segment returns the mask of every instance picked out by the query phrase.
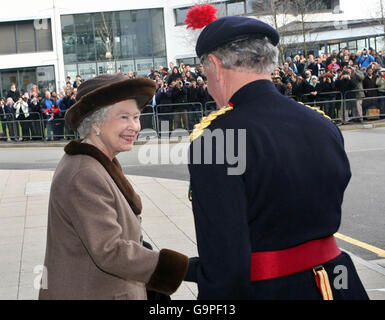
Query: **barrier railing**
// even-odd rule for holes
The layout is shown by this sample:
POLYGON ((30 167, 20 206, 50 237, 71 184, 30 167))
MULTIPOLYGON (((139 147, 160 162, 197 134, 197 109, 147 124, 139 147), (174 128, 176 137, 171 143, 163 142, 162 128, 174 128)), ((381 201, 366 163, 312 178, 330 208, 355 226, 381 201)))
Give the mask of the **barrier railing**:
MULTIPOLYGON (((192 103, 164 104, 154 107, 150 105, 146 106, 142 111, 140 119, 142 129, 139 137, 160 136, 182 128, 184 132, 191 132, 195 124, 200 122, 202 117, 218 109, 215 101, 210 101, 205 103, 204 108, 200 102, 192 103)), ((373 120, 385 118, 385 93, 379 92, 380 96, 360 98, 350 98, 361 92, 366 92, 375 91, 379 89, 366 89, 362 90, 354 90, 343 93, 339 92, 334 92, 320 93, 320 100, 308 101, 304 103, 321 109, 336 122, 346 123, 355 120, 373 120), (335 96, 331 99, 327 99, 333 94, 335 96), (340 99, 333 98, 338 96, 340 99)), ((41 140, 47 141, 64 139, 79 138, 78 134, 67 127, 64 120, 63 115, 59 118, 48 118, 47 115, 34 112, 30 112, 28 118, 21 114, 16 118, 16 114, 10 113, 2 114, 0 120, 0 141, 5 141, 9 140, 18 141, 41 140)))
POLYGON ((183 129, 189 132, 193 131, 194 124, 199 123, 204 114, 203 108, 201 103, 197 102, 191 102, 189 103, 167 104, 163 104, 157 105, 155 114, 156 120, 157 131, 159 135, 166 135, 171 133, 169 132, 179 129, 183 129))

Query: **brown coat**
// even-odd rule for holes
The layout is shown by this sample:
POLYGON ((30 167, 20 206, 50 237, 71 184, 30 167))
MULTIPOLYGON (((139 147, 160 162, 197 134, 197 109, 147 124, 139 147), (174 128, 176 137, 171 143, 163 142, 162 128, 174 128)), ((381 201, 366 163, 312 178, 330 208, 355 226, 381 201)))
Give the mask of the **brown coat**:
POLYGON ((139 196, 133 191, 132 187, 124 176, 116 159, 112 162, 95 147, 73 140, 65 149, 66 153, 58 165, 52 182, 49 206, 47 241, 44 267, 46 267, 39 299, 146 299, 146 288, 166 294, 172 294, 178 287, 186 274, 188 263, 187 257, 171 250, 164 249, 159 252, 152 251, 143 247, 140 220, 141 205, 139 196))

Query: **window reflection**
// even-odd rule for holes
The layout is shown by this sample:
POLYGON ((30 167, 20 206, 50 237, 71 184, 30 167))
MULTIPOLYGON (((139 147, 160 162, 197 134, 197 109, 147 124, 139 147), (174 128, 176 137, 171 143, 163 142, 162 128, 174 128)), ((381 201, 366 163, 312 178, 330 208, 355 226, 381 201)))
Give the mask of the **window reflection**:
POLYGON ((93 13, 89 14, 67 15, 61 16, 64 62, 71 66, 75 65, 80 75, 84 78, 90 77, 94 74, 100 74, 104 73, 137 71, 139 75, 146 75, 154 65, 154 60, 166 61, 166 52, 163 9, 145 9, 139 10, 93 13))

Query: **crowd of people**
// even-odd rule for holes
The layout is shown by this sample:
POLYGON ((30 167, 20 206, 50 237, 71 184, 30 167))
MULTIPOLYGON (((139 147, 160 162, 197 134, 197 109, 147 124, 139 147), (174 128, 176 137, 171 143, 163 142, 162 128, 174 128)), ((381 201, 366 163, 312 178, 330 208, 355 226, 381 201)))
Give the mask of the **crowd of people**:
MULTIPOLYGON (((346 120, 363 121, 371 109, 379 109, 380 115, 385 115, 385 91, 385 57, 383 51, 377 52, 371 48, 352 53, 347 47, 339 51, 315 57, 312 53, 307 58, 302 55, 287 58, 283 65, 278 65, 272 75, 272 81, 280 93, 298 101, 318 106, 333 119, 340 118, 346 120), (342 100, 345 100, 345 115, 342 114, 342 100)), ((18 91, 14 83, 5 96, 0 98, 0 119, 2 130, 1 140, 49 140, 70 139, 76 134, 66 126, 64 120, 65 112, 75 103, 77 87, 82 83, 82 77, 78 74, 73 82, 68 75, 65 86, 58 92, 54 91, 41 92, 35 84, 29 92, 18 91)), ((143 113, 151 114, 156 110, 159 122, 167 122, 169 131, 181 128, 192 130, 195 123, 199 122, 202 112, 216 107, 208 91, 206 78, 201 63, 193 69, 191 65, 182 63, 178 66, 171 61, 168 66, 159 66, 157 70, 152 69, 146 77, 155 81, 157 89, 151 105, 144 109, 143 113)), ((142 118, 142 128, 153 128, 153 117, 142 118)), ((138 77, 137 73, 129 72, 128 76, 132 78, 138 77)))
POLYGON ((319 106, 328 115, 333 119, 340 117, 348 121, 351 117, 355 121, 363 122, 370 109, 379 109, 381 114, 385 115, 385 100, 377 97, 385 96, 385 58, 382 50, 378 52, 370 48, 352 54, 348 48, 344 48, 338 53, 322 54, 318 57, 310 54, 307 59, 302 55, 298 55, 293 58, 288 57, 283 66, 276 67, 272 76, 272 80, 277 88, 281 93, 299 101, 319 106), (342 114, 341 100, 345 100, 345 115, 342 114))
POLYGON ((16 85, 12 84, 6 95, 0 98, 0 119, 2 130, 1 140, 25 141, 32 140, 52 140, 69 139, 74 137, 74 132, 65 125, 64 118, 65 113, 75 102, 76 90, 81 81, 79 75, 73 84, 69 83, 58 93, 55 91, 47 91, 41 92, 36 84, 33 84, 31 90, 28 92, 17 90, 16 85))

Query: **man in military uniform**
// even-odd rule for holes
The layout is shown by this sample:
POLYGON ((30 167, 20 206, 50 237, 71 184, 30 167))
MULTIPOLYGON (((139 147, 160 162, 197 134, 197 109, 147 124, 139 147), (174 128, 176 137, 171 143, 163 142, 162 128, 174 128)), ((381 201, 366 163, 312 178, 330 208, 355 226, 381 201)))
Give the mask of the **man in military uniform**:
POLYGON ((193 132, 190 153, 191 196, 196 230, 199 258, 191 258, 188 272, 185 281, 197 281, 199 292, 198 299, 369 299, 349 256, 337 247, 333 234, 339 229, 341 218, 341 208, 344 192, 351 177, 350 165, 344 149, 344 141, 341 132, 327 117, 317 111, 289 99, 278 92, 271 81, 271 74, 277 63, 279 35, 274 29, 259 20, 243 17, 224 17, 213 22, 204 28, 197 42, 196 53, 201 58, 208 81, 209 92, 222 109, 203 119, 193 132), (238 156, 245 161, 245 170, 236 175, 228 173, 233 166, 226 156, 225 161, 216 161, 219 148, 238 150, 238 156), (219 143, 212 142, 212 148, 206 147, 205 142, 210 135, 204 133, 224 131, 223 141, 219 143), (236 133, 246 129, 246 142, 243 148, 236 133), (235 131, 235 140, 229 141, 228 129, 235 131), (204 164, 208 154, 212 152, 213 162, 204 164))

